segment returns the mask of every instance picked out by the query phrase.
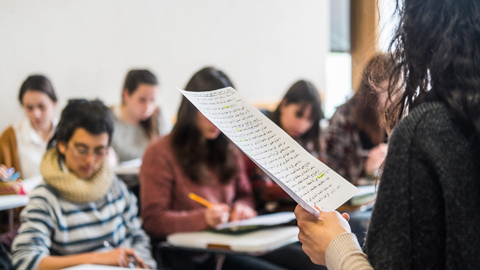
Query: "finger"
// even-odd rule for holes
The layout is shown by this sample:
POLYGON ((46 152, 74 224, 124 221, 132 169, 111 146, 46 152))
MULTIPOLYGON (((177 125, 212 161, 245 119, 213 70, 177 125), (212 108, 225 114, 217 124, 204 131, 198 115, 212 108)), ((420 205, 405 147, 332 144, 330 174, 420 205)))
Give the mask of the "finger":
POLYGON ((350 219, 350 217, 348 213, 343 213, 341 214, 344 219, 348 222, 350 219))
POLYGON ((127 256, 124 250, 121 250, 118 256, 117 262, 118 260, 118 264, 120 267, 124 267, 128 266, 128 261, 127 256))
POLYGON ((231 221, 235 221, 238 220, 238 207, 234 207, 231 213, 230 214, 230 219, 231 221))
POLYGON ((314 206, 316 210, 317 209, 319 212, 319 219, 325 219, 326 217, 326 215, 328 212, 321 210, 318 206, 314 206))
POLYGON ((138 266, 143 269, 148 269, 148 267, 145 263, 144 260, 140 259, 138 261, 138 266))
POLYGON ((133 260, 136 264, 137 263, 141 260, 136 254, 134 250, 130 249, 126 249, 125 252, 126 250, 125 254, 128 256, 126 256, 127 260, 127 264, 133 260))

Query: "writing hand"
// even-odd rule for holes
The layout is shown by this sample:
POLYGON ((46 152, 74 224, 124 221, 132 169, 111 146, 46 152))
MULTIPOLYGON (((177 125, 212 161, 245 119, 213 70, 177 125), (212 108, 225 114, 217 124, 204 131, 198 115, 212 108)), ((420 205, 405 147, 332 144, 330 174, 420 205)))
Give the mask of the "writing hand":
POLYGON ((387 154, 388 150, 388 145, 384 143, 382 143, 370 150, 370 152, 365 164, 365 172, 368 174, 373 174, 375 170, 378 170, 382 164, 387 154))
POLYGON ((295 213, 299 230, 298 239, 302 244, 302 248, 312 261, 313 263, 318 264, 325 265, 325 256, 328 246, 333 239, 339 235, 346 232, 352 232, 348 223, 349 217, 347 213, 341 214, 335 211, 327 212, 322 211, 316 207, 320 213, 320 217, 317 218, 306 211, 299 205, 295 209, 295 213))
POLYGON ((208 226, 210 227, 214 227, 219 224, 227 222, 229 218, 230 207, 228 205, 224 204, 215 204, 214 206, 206 209, 205 214, 205 220, 208 226))
POLYGON ((241 203, 236 203, 233 208, 232 212, 230 214, 230 221, 234 221, 246 219, 254 217, 257 215, 256 211, 249 206, 241 203))
POLYGON ((138 265, 143 268, 147 268, 143 261, 135 255, 135 252, 131 249, 121 248, 117 248, 108 252, 102 253, 96 253, 98 263, 104 265, 110 265, 124 267, 129 267, 130 257, 132 257, 138 265))

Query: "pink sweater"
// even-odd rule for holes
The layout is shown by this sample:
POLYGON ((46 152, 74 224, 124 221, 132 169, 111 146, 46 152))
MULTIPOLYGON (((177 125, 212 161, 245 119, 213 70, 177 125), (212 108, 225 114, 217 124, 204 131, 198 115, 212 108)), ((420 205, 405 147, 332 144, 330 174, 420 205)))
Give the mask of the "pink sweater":
POLYGON ((146 150, 139 175, 141 200, 141 210, 145 231, 153 238, 164 238, 169 234, 177 232, 196 231, 207 229, 204 215, 206 207, 188 198, 189 191, 194 193, 213 203, 225 203, 231 206, 235 203, 243 203, 253 207, 253 199, 250 184, 246 175, 242 159, 239 154, 239 174, 227 185, 220 184, 216 175, 212 173, 211 184, 207 185, 201 185, 193 182, 189 177, 184 174, 175 157, 171 145, 171 135, 167 135, 152 143, 146 150))

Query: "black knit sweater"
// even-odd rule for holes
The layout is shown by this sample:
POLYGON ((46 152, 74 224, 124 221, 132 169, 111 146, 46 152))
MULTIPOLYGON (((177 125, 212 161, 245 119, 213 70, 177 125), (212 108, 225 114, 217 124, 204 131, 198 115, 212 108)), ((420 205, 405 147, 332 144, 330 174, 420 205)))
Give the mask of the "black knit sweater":
POLYGON ((480 188, 480 141, 475 130, 460 120, 442 103, 432 102, 417 106, 410 114, 399 123, 392 134, 383 175, 381 179, 378 196, 367 235, 365 250, 374 269, 378 270, 383 269, 480 269, 480 229, 480 188))

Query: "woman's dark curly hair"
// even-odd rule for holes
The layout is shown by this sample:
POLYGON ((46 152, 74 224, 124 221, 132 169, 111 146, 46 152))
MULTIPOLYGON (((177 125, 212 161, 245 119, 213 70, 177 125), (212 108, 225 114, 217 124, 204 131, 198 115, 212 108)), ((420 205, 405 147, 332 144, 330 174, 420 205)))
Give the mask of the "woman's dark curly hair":
POLYGON ((388 116, 392 125, 401 118, 416 105, 426 101, 438 100, 446 104, 461 119, 474 126, 480 135, 480 0, 397 0, 396 11, 399 15, 400 22, 390 46, 396 65, 389 84, 389 96, 404 90, 402 98, 390 112, 395 112, 388 116))

